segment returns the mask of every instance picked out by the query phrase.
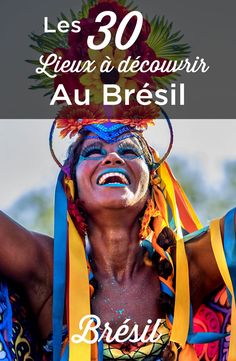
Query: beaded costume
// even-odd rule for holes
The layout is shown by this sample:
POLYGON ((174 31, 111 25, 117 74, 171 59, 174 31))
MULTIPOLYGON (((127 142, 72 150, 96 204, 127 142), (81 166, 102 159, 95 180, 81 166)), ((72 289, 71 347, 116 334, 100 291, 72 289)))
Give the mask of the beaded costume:
POLYGON ((103 356, 104 360, 131 360, 150 361, 154 361, 159 357, 166 346, 169 340, 169 328, 167 327, 166 320, 160 320, 160 324, 155 336, 159 340, 153 343, 147 342, 149 343, 144 343, 140 342, 136 344, 132 344, 128 341, 122 344, 116 343, 109 344, 105 343, 104 344, 103 356))
POLYGON ((0 283, 0 361, 42 361, 42 354, 38 343, 37 345, 38 336, 35 329, 35 324, 25 305, 25 301, 22 295, 14 291, 10 285, 9 290, 5 283, 0 283))

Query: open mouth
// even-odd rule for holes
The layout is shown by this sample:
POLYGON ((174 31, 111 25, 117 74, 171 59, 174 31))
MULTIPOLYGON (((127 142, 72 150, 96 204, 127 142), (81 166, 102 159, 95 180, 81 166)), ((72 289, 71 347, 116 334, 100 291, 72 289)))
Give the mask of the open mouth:
POLYGON ((130 181, 128 177, 125 173, 109 171, 110 172, 103 173, 99 176, 97 180, 97 184, 103 186, 114 185, 126 186, 130 184, 130 181))

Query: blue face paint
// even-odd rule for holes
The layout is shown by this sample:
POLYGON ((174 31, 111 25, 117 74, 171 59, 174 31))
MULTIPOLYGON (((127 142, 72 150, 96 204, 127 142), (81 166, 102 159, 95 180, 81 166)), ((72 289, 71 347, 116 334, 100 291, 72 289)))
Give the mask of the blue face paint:
POLYGON ((127 184, 119 183, 108 183, 100 186, 105 187, 109 187, 118 188, 127 186, 127 184))
POLYGON ((125 142, 120 143, 117 148, 117 152, 119 155, 120 156, 125 159, 130 159, 141 158, 143 154, 141 150, 138 146, 133 143, 127 141, 123 141, 125 142))
MULTIPOLYGON (((84 148, 83 149, 79 158, 79 162, 77 163, 80 163, 85 160, 101 160, 105 158, 108 154, 108 152, 105 148, 104 143, 103 143, 99 141, 89 145, 84 148)), ((139 146, 129 141, 125 141, 123 142, 118 144, 116 149, 114 150, 120 157, 124 159, 129 160, 140 158, 144 159, 143 154, 139 146)))
POLYGON ((100 142, 96 142, 87 146, 83 149, 79 158, 79 162, 81 162, 83 160, 98 160, 102 159, 107 155, 107 151, 104 148, 102 143, 100 142))

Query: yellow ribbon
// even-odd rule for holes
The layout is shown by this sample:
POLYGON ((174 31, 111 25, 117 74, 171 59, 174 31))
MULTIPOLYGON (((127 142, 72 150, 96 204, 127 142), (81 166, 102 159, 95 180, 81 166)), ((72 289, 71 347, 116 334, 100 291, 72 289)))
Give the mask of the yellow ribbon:
MULTIPOLYGON (((76 229, 69 215, 68 214, 69 242, 69 361, 76 361, 80 360, 87 361, 91 361, 91 346, 84 342, 78 343, 78 344, 71 341, 71 337, 76 334, 82 335, 83 330, 79 330, 79 323, 83 316, 90 315, 90 297, 88 273, 85 251, 83 242, 76 229)), ((86 337, 87 340, 91 338, 90 332, 86 337)))
POLYGON ((175 196, 174 187, 165 164, 162 164, 159 170, 161 179, 162 179, 166 186, 166 196, 168 200, 173 213, 173 215, 177 230, 176 251, 176 290, 175 299, 174 316, 173 323, 170 340, 179 344, 184 347, 187 339, 189 327, 190 317, 190 303, 189 280, 189 276, 188 263, 184 245, 182 232, 178 209, 176 205, 176 201, 175 196))
MULTIPOLYGON (((79 323, 82 317, 91 314, 90 305, 90 294, 89 281, 86 257, 84 244, 82 239, 75 227, 75 226, 69 214, 67 214, 68 225, 69 253, 69 361, 76 361, 80 360, 87 361, 91 361, 91 345, 84 342, 78 343, 72 342, 71 337, 76 334, 82 335, 83 331, 79 329, 79 323)), ((74 198, 74 186, 73 181, 69 179, 65 179, 65 183, 68 186, 71 197, 74 198)), ((86 335, 86 339, 91 339, 91 334, 90 332, 86 335)))
POLYGON ((199 358, 198 358, 195 350, 193 346, 193 345, 186 344, 186 345, 182 351, 180 352, 178 361, 199 361, 199 358))
POLYGON ((210 224, 211 243, 213 251, 219 270, 224 281, 228 289, 232 296, 231 319, 231 333, 229 351, 228 357, 228 361, 236 361, 236 311, 235 298, 234 293, 233 286, 227 264, 224 252, 223 244, 221 235, 220 224, 219 220, 213 220, 210 224))
POLYGON ((196 214, 195 211, 192 206, 184 191, 182 187, 178 182, 174 176, 173 174, 173 176, 175 179, 176 183, 178 183, 178 186, 181 192, 181 194, 187 206, 188 210, 188 211, 195 224, 197 228, 197 229, 201 229, 203 227, 196 214))

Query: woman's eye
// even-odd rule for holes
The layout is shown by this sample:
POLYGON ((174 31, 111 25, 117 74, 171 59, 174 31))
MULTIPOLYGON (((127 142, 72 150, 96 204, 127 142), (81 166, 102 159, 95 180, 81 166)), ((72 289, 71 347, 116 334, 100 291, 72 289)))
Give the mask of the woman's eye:
POLYGON ((128 155, 132 156, 136 156, 136 157, 140 156, 140 152, 138 150, 131 148, 124 148, 126 149, 121 149, 120 152, 121 155, 125 155, 130 156, 128 155))
POLYGON ((82 157, 86 158, 96 156, 94 157, 99 156, 103 155, 104 152, 103 151, 101 148, 92 148, 90 149, 86 149, 81 153, 82 157))

